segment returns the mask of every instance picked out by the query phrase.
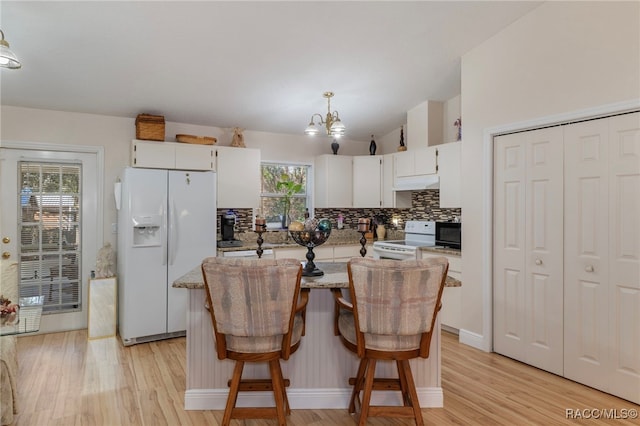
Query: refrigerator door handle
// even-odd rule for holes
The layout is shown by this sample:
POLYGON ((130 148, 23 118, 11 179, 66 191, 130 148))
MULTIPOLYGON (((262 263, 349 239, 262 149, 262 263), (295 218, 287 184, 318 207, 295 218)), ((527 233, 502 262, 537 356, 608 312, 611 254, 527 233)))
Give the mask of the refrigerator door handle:
POLYGON ((163 200, 163 205, 161 210, 162 212, 162 265, 167 265, 167 255, 168 257, 167 248, 167 206, 167 197, 166 194, 163 200))
POLYGON ((168 241, 170 254, 169 259, 169 264, 172 266, 175 260, 177 240, 177 234, 178 230, 177 228, 175 208, 175 204, 172 199, 170 203, 169 218, 169 236, 168 241))

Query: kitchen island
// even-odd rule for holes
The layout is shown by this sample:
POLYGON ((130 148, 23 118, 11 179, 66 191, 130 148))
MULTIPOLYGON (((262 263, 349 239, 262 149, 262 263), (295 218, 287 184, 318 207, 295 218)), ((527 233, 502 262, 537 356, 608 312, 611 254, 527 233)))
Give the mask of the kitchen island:
MULTIPOLYGON (((338 337, 333 334, 334 303, 330 288, 348 288, 346 263, 316 263, 317 266, 326 273, 321 277, 303 277, 302 288, 311 291, 306 316, 306 333, 297 352, 287 361, 281 361, 284 377, 291 380, 286 392, 292 409, 330 409, 347 408, 352 389, 347 380, 356 375, 359 359, 344 347, 338 337)), ((205 307, 206 297, 201 269, 197 267, 173 283, 173 287, 189 289, 189 299, 187 313, 187 358, 185 410, 224 410, 228 392, 227 382, 232 376, 234 362, 227 360, 217 360, 210 314, 205 307)), ((443 407, 443 394, 441 384, 440 320, 435 323, 437 328, 431 342, 430 357, 426 359, 410 360, 421 407, 443 407)), ((274 405, 271 392, 240 393, 237 405, 274 405)), ((374 392, 372 404, 401 404, 400 392, 374 392)), ((269 378, 266 365, 245 366, 247 377, 269 378)), ((390 377, 398 377, 394 362, 379 363, 378 371, 390 377)))

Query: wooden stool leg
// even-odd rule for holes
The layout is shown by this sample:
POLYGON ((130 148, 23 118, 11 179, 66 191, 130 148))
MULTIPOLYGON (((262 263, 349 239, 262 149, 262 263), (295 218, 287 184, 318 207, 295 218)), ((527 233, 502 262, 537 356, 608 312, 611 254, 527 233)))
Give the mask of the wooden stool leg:
POLYGON ((367 363, 365 379, 364 384, 364 391, 362 401, 360 414, 358 422, 359 426, 365 426, 366 424, 369 413, 370 401, 373 389, 376 361, 375 359, 369 359, 367 363))
POLYGON ((358 405, 361 405, 359 401, 359 394, 363 387, 364 379, 364 374, 366 370, 367 361, 364 357, 360 362, 359 365, 353 388, 348 411, 350 413, 356 413, 356 400, 358 401, 358 405))
POLYGON ((235 406, 237 399, 240 382, 244 365, 244 361, 236 361, 232 378, 228 397, 224 413, 222 424, 224 426, 229 426, 233 410, 235 406))
POLYGON ((416 423, 417 426, 423 426, 424 424, 417 394, 409 362, 408 360, 399 361, 406 380, 411 403, 413 410, 416 423))
POLYGON ((279 374, 279 378, 281 382, 282 392, 282 396, 284 403, 285 411, 286 415, 290 415, 291 411, 290 407, 286 390, 286 388, 288 385, 283 376, 281 366, 279 361, 278 360, 277 367, 278 365, 279 374))
POLYGON ((396 365, 398 373, 399 380, 403 401, 404 406, 409 406, 410 403, 408 389, 407 385, 406 376, 404 373, 399 360, 396 360, 396 365))
POLYGON ((269 365, 273 389, 274 398, 275 402, 278 421, 281 426, 286 426, 285 410, 284 406, 283 393, 284 392, 283 383, 281 376, 282 375, 278 359, 269 361, 269 365))

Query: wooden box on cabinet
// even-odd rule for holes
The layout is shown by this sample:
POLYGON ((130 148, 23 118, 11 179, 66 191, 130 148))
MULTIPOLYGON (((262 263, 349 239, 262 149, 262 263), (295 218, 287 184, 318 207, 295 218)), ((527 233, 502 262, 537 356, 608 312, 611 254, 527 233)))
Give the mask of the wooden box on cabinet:
POLYGON ((135 124, 136 126, 136 139, 145 140, 164 141, 165 137, 165 121, 164 116, 145 114, 139 114, 136 118, 135 124))

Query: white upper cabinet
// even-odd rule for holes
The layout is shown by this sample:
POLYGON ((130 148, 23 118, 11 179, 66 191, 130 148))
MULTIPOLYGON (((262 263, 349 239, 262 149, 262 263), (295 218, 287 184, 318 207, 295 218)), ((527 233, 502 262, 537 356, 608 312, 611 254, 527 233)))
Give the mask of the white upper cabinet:
POLYGON ((393 190, 394 186, 394 159, 395 153, 383 155, 382 162, 382 207, 389 208, 409 208, 412 206, 411 201, 411 192, 397 192, 393 190))
POLYGON ((439 144, 443 142, 443 134, 442 129, 443 125, 443 103, 434 101, 426 101, 407 111, 407 148, 409 151, 439 144))
POLYGON ((353 207, 358 208, 378 208, 382 206, 382 202, 383 156, 370 156, 353 156, 353 207))
POLYGON ((408 177, 420 175, 435 174, 437 162, 436 157, 436 147, 428 147, 426 148, 422 148, 400 152, 393 154, 394 158, 395 177, 408 177))
POLYGON ((352 157, 339 155, 326 154, 315 157, 315 208, 332 208, 336 207, 345 208, 352 207, 353 203, 352 199, 353 187, 353 164, 352 157))
POLYGON ((133 140, 131 146, 131 163, 132 167, 167 169, 192 170, 215 170, 215 149, 213 145, 200 145, 180 143, 137 140, 133 140))
POLYGON ((438 153, 437 159, 440 191, 439 196, 441 208, 457 208, 461 207, 461 169, 460 165, 461 155, 461 141, 441 144, 437 147, 438 153))
POLYGON ((260 165, 261 157, 259 149, 228 147, 221 146, 216 148, 217 188, 217 208, 256 208, 259 204, 261 185, 261 178, 260 165))

